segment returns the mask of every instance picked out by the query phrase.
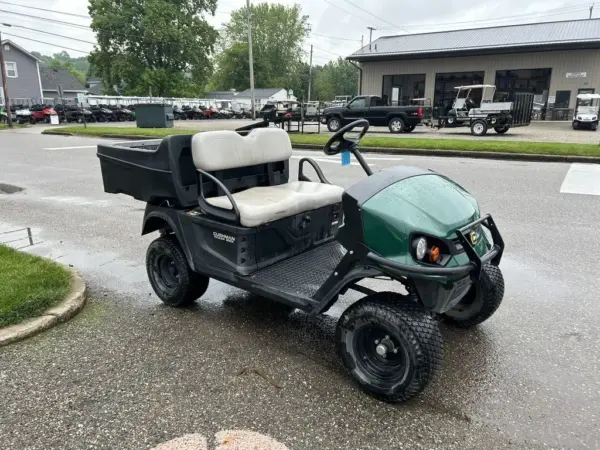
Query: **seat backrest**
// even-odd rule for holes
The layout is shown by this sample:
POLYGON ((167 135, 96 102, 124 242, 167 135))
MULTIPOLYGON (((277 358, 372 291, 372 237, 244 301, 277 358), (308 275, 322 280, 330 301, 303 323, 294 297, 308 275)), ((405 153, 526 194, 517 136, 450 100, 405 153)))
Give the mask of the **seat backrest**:
POLYGON ((208 172, 219 171, 289 160, 292 154, 291 142, 288 135, 283 129, 275 128, 259 128, 253 130, 246 136, 242 136, 236 132, 228 130, 218 131, 212 131, 195 134, 192 139, 192 156, 196 168, 208 172))

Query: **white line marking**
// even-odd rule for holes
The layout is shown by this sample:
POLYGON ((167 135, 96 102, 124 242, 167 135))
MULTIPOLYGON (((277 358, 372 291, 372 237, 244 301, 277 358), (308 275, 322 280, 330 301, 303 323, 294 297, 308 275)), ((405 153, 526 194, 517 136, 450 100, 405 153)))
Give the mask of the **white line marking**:
POLYGON ((80 149, 95 148, 98 146, 94 145, 92 146, 81 146, 63 147, 47 148, 43 148, 43 150, 67 150, 80 149))
POLYGON ((592 164, 588 164, 572 163, 566 175, 560 189, 560 193, 591 195, 600 195, 600 165, 592 164))
MULTIPOLYGON (((401 161, 404 159, 400 157, 381 157, 365 156, 363 153, 363 158, 368 161, 370 160, 377 161, 401 161)), ((326 156, 324 155, 317 158, 324 159, 331 159, 337 161, 341 160, 339 156, 326 156)), ((309 153, 303 153, 298 157, 309 157, 315 159, 313 156, 315 153, 319 154, 316 152, 311 154, 309 153)))

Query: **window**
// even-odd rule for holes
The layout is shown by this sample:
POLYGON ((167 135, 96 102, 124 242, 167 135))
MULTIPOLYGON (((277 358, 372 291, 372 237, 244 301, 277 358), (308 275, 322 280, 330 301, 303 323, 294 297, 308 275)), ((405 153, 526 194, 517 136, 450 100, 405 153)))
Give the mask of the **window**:
POLYGON ((551 68, 545 68, 543 69, 500 70, 496 72, 496 83, 497 89, 496 94, 496 98, 502 101, 513 101, 515 92, 528 92, 539 95, 550 89, 551 68))
MULTIPOLYGON (((436 73, 434 99, 434 106, 444 108, 444 112, 447 112, 452 106, 458 91, 454 88, 458 86, 463 86, 483 84, 484 78, 484 71, 478 72, 463 72, 441 73, 436 73)), ((477 93, 473 92, 470 96, 472 97, 477 93)))
POLYGON ((5 62, 6 72, 7 79, 8 78, 17 78, 18 76, 17 70, 17 66, 15 62, 5 62))
POLYGON ((387 75, 383 76, 383 81, 382 98, 384 104, 397 105, 410 105, 412 98, 421 98, 425 96, 425 74, 411 74, 407 75, 387 75))
POLYGON ((357 98, 353 101, 348 104, 348 107, 351 109, 362 108, 366 107, 366 99, 363 97, 359 97, 361 98, 357 98))
POLYGON ((563 90, 561 91, 556 91, 555 101, 554 106, 555 109, 568 109, 569 107, 570 101, 571 91, 563 90))

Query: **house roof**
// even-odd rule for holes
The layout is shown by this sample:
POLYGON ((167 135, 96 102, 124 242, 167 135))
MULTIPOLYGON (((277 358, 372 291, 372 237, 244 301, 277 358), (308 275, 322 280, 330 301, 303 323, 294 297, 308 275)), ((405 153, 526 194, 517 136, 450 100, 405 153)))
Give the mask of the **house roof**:
POLYGON ((366 46, 349 56, 349 60, 364 61, 402 59, 437 56, 455 56, 459 54, 487 54, 539 50, 585 48, 600 48, 600 19, 591 19, 587 20, 577 20, 526 24, 415 34, 388 36, 380 37, 371 44, 366 46))
POLYGON ((16 48, 26 55, 39 62, 41 62, 41 60, 36 57, 31 53, 12 41, 8 39, 1 41, 1 45, 8 44, 16 48))
MULTIPOLYGON (((284 89, 285 88, 258 88, 254 90, 255 92, 255 99, 267 99, 271 97, 284 89)), ((251 98, 251 89, 247 89, 237 94, 237 97, 247 98, 251 98)))
POLYGON ((79 91, 84 92, 87 90, 84 84, 67 70, 64 68, 58 68, 40 67, 40 74, 42 89, 48 91, 57 91, 57 86, 61 85, 63 91, 79 91))
POLYGON ((212 91, 205 94, 205 97, 209 99, 217 99, 230 100, 234 98, 238 93, 239 92, 231 91, 212 91))

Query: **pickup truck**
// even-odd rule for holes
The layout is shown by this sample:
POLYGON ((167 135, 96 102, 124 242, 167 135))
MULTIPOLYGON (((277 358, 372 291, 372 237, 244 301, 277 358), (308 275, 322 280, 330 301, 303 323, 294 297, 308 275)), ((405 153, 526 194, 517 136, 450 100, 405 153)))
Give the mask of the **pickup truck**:
POLYGON ((326 108, 323 112, 321 118, 322 123, 326 124, 330 132, 335 132, 345 125, 359 119, 367 119, 370 125, 375 126, 387 126, 392 133, 410 132, 414 130, 417 125, 420 124, 423 116, 423 108, 420 106, 387 106, 379 96, 356 96, 344 106, 326 108))

